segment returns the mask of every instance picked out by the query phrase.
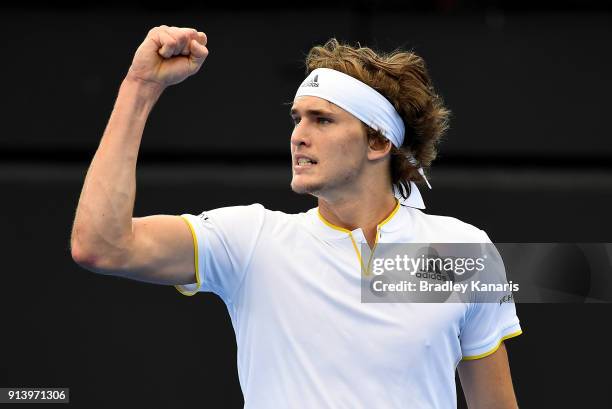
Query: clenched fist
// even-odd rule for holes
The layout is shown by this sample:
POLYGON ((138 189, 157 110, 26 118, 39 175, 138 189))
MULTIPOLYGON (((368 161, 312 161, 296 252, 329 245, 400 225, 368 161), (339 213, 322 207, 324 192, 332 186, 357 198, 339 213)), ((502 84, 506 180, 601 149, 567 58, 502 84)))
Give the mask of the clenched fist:
POLYGON ((191 28, 170 27, 164 25, 151 29, 145 39, 136 52, 128 75, 137 80, 154 83, 163 87, 179 83, 197 72, 208 55, 207 38, 204 33, 191 28))

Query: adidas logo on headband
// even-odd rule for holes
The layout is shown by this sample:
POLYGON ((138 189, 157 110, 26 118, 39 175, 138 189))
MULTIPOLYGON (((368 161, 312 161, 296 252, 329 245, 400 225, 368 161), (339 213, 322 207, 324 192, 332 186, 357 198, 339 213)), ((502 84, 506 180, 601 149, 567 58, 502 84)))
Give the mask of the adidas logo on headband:
POLYGON ((315 75, 313 79, 307 82, 305 82, 300 86, 303 87, 317 87, 319 86, 318 79, 318 75, 319 74, 315 75))

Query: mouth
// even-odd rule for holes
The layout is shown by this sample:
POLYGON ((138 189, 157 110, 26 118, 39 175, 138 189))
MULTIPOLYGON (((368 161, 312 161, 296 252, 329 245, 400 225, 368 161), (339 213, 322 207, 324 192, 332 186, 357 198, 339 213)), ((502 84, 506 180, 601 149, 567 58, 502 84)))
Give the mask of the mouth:
POLYGON ((317 165, 318 162, 312 158, 308 157, 304 155, 296 155, 294 159, 294 168, 297 170, 307 169, 317 165))

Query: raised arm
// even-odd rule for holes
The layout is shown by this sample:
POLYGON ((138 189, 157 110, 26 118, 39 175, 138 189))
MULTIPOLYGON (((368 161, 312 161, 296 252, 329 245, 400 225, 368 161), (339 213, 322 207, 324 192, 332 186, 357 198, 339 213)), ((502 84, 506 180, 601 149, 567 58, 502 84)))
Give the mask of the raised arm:
POLYGON ((194 282, 194 251, 192 237, 187 223, 177 216, 159 215, 133 219, 136 184, 135 174, 138 152, 145 124, 154 105, 166 87, 180 82, 197 72, 208 55, 206 34, 193 29, 162 26, 152 29, 136 52, 129 71, 122 83, 113 110, 98 148, 88 170, 80 197, 72 230, 71 249, 73 259, 85 268, 98 273, 117 275, 138 280, 163 284, 186 284, 194 282))

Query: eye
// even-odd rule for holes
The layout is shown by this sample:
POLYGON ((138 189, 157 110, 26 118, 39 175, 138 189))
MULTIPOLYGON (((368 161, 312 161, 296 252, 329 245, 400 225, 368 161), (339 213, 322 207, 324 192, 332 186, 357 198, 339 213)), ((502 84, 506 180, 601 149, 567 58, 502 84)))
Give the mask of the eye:
POLYGON ((332 120, 330 118, 322 117, 317 117, 317 123, 322 124, 327 124, 332 123, 332 120))
POLYGON ((294 126, 295 126, 299 123, 301 119, 298 117, 292 117, 292 121, 294 126))

